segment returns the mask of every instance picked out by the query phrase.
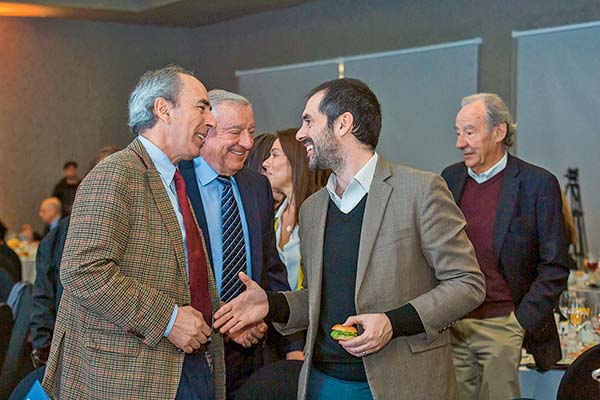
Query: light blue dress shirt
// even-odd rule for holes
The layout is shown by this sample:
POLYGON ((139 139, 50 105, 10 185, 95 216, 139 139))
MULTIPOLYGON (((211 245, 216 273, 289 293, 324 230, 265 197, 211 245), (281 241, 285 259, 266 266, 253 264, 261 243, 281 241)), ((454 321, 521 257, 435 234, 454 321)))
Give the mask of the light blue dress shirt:
MULTIPOLYGON (((174 179, 176 168, 171 162, 167 155, 159 148, 149 140, 140 135, 138 138, 148 153, 156 168, 159 174, 169 198, 173 206, 182 235, 183 241, 186 264, 186 273, 189 274, 188 267, 188 251, 187 247, 185 226, 177 197, 174 179)), ((163 335, 167 338, 174 324, 178 310, 178 305, 176 304, 169 322, 163 335)))
MULTIPOLYGON (((194 168, 202 201, 205 216, 207 223, 211 248, 212 262, 217 287, 219 294, 221 290, 223 262, 222 237, 221 194, 223 190, 224 184, 217 180, 218 174, 202 157, 198 157, 193 160, 194 168)), ((234 177, 230 177, 234 197, 237 203, 242 225, 246 252, 247 269, 246 274, 252 279, 251 256, 249 234, 248 226, 243 204, 237 183, 234 177)))
POLYGON ((49 225, 49 231, 52 230, 58 226, 61 219, 60 217, 56 217, 49 225))

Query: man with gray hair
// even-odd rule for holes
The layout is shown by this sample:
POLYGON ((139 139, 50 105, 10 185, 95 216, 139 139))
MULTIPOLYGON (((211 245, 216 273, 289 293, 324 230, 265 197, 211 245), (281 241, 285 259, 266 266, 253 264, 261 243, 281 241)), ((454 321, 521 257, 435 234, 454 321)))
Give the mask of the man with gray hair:
POLYGON ((129 98, 129 127, 137 137, 124 149, 104 159, 86 177, 79 187, 72 213, 60 270, 60 279, 64 289, 58 314, 44 381, 44 388, 56 398, 64 399, 99 398, 122 399, 210 399, 221 400, 225 398, 223 343, 221 335, 211 334, 212 314, 219 306, 219 300, 203 237, 189 204, 184 180, 176 166, 180 160, 190 160, 199 155, 209 129, 216 125, 205 86, 189 72, 179 67, 170 66, 143 74, 129 98))
POLYGON ((538 369, 548 369, 561 358, 560 344, 553 316, 553 309, 559 295, 566 287, 568 274, 567 259, 568 242, 561 211, 562 204, 559 184, 555 176, 546 170, 528 163, 509 154, 507 148, 512 145, 516 129, 507 107, 498 95, 486 93, 479 93, 464 98, 455 123, 457 138, 456 146, 462 153, 464 161, 447 167, 442 174, 467 220, 467 234, 474 246, 478 261, 486 279, 486 297, 484 303, 451 327, 453 354, 461 399, 511 399, 520 396, 518 368, 522 345, 534 356, 538 369))
MULTIPOLYGON (((185 178, 190 200, 207 243, 208 256, 213 266, 218 291, 222 302, 227 302, 236 297, 245 287, 238 278, 239 272, 245 272, 264 287, 270 290, 289 290, 286 270, 279 258, 275 240, 272 190, 266 177, 243 165, 253 145, 255 124, 251 103, 243 96, 223 90, 215 89, 208 93, 217 124, 209 130, 200 156, 192 161, 181 161, 180 167, 185 178)), ((262 355, 257 344, 266 331, 267 325, 263 322, 256 324, 255 336, 241 345, 226 339, 225 350, 227 377, 227 396, 231 396, 254 371, 262 366, 262 355)), ((287 350, 290 357, 301 357, 302 341, 296 337, 288 342, 287 350)))

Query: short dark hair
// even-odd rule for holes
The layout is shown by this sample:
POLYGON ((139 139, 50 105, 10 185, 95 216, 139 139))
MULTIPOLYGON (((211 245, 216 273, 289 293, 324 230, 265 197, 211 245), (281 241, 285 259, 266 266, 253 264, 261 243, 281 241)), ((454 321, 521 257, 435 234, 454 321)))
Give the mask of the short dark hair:
POLYGON ((318 111, 327 116, 328 127, 332 130, 335 119, 345 112, 350 112, 354 118, 354 123, 352 131, 356 138, 362 143, 374 149, 377 145, 381 128, 381 108, 376 96, 366 84, 360 80, 349 78, 343 78, 325 82, 312 89, 307 98, 311 97, 319 92, 324 91, 324 96, 319 105, 318 111))
POLYGON ((7 228, 2 222, 1 220, 0 223, 0 240, 3 241, 5 240, 5 237, 8 229, 7 228))
POLYGON ((67 167, 72 167, 77 168, 78 166, 77 162, 70 160, 72 161, 67 161, 63 166, 63 170, 69 168, 67 167))

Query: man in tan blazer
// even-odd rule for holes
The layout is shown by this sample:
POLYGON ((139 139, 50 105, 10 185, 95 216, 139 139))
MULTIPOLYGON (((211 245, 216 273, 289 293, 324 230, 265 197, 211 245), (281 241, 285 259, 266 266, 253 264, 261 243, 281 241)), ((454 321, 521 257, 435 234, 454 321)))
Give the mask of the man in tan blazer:
POLYGON ((64 290, 58 314, 44 382, 45 389, 57 399, 225 399, 225 378, 222 337, 218 334, 211 335, 210 314, 218 309, 219 299, 202 236, 186 196, 182 176, 175 167, 180 160, 198 156, 208 130, 215 125, 206 89, 190 72, 178 67, 167 67, 143 75, 129 99, 129 126, 137 136, 127 148, 105 159, 89 173, 79 188, 73 209, 60 272, 64 290))
POLYGON ((298 292, 266 293, 245 276, 241 275, 248 289, 235 300, 221 308, 215 315, 215 327, 231 333, 256 320, 266 317, 278 323, 282 333, 291 333, 308 328, 304 364, 300 375, 298 397, 326 399, 342 397, 356 399, 457 399, 457 389, 447 329, 453 322, 483 302, 485 285, 471 245, 465 234, 465 221, 442 179, 436 175, 389 163, 375 152, 381 125, 380 107, 376 97, 365 83, 352 79, 339 79, 321 84, 310 93, 302 118, 303 124, 296 137, 306 146, 310 168, 330 168, 333 172, 327 186, 306 200, 301 209, 300 220, 301 251, 305 270, 304 289, 298 292), (331 326, 337 323, 358 326, 359 336, 347 341, 335 342, 330 335, 331 326))

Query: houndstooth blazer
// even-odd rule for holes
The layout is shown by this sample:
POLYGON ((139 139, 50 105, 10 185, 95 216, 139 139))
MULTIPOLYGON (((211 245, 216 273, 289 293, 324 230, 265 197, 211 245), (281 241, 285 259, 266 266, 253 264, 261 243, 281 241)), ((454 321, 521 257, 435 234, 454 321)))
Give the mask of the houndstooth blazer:
MULTIPOLYGON (((171 399, 175 397, 181 374, 184 356, 163 335, 175 305, 191 304, 182 236, 173 208, 157 170, 142 144, 136 138, 127 148, 105 159, 84 179, 77 192, 61 266, 61 279, 64 291, 58 313, 50 355, 43 384, 45 389, 57 399, 111 399, 152 398, 171 399)), ((214 364, 213 378, 215 399, 225 399, 225 373, 222 336, 214 332, 209 348, 214 364)), ((218 310, 219 300, 212 271, 209 266, 209 288, 213 310, 218 310)))

